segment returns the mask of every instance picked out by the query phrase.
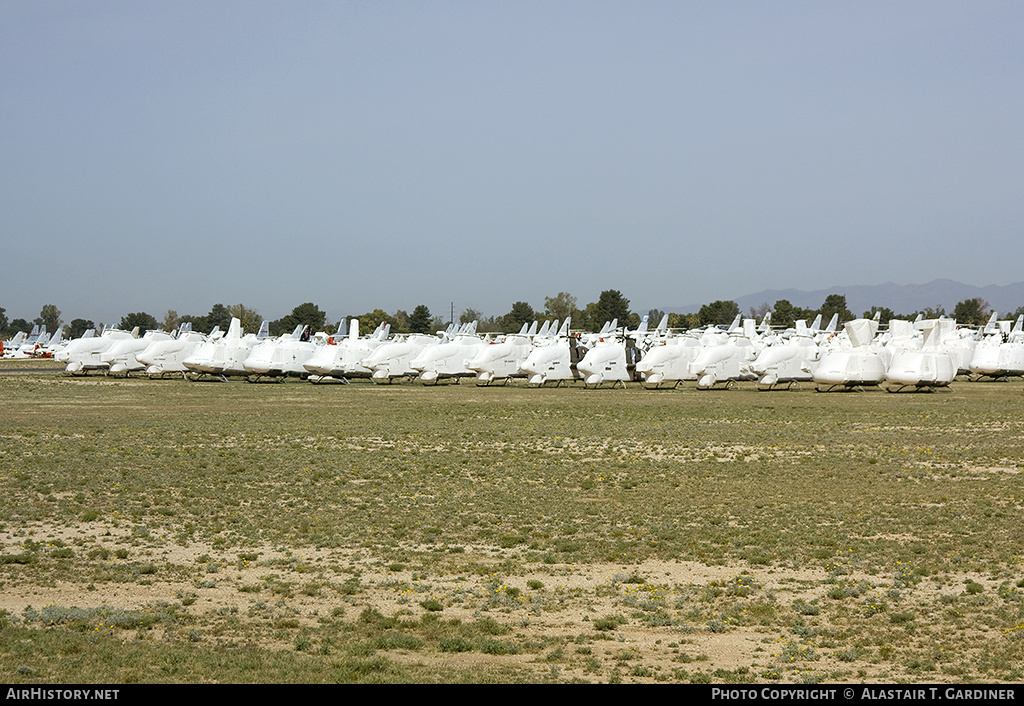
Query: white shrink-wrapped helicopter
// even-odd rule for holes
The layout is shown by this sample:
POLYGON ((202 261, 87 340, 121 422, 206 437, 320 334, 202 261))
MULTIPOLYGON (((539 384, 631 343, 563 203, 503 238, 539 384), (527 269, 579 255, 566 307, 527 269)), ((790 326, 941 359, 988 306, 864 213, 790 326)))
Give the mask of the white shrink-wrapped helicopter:
POLYGON ((114 329, 106 329, 98 336, 86 336, 70 341, 66 347, 54 357, 59 361, 67 363, 65 371, 72 375, 82 375, 94 370, 106 371, 108 364, 100 360, 100 355, 118 340, 133 339, 138 336, 138 326, 130 332, 114 329))
POLYGON ((648 317, 644 315, 637 330, 602 338, 596 342, 577 364, 577 370, 583 378, 585 387, 596 387, 610 382, 613 388, 617 385, 625 386, 625 382, 639 379, 641 374, 636 368, 654 341, 664 341, 667 334, 667 315, 663 315, 660 324, 652 331, 648 330, 648 317))
POLYGON ((238 317, 233 317, 226 334, 218 340, 205 342, 196 347, 191 355, 181 362, 189 372, 185 377, 193 382, 209 377, 226 382, 228 377, 245 377, 250 374, 244 367, 243 363, 255 345, 267 337, 267 325, 265 321, 258 334, 244 334, 238 317))
POLYGON ((446 331, 440 336, 416 333, 399 336, 379 346, 372 351, 360 362, 361 366, 371 371, 371 380, 376 383, 385 384, 399 378, 416 378, 420 372, 412 369, 410 362, 421 350, 442 340, 449 340, 454 331, 454 325, 450 325, 446 331))
POLYGON ((770 390, 782 384, 793 390, 802 382, 809 382, 813 380, 813 373, 821 358, 821 351, 805 321, 799 319, 795 325, 795 332, 790 336, 762 349, 750 365, 750 369, 758 376, 756 385, 758 390, 770 390))
POLYGON ((411 369, 416 372, 419 381, 429 384, 435 384, 442 379, 453 379, 457 382, 461 377, 475 377, 475 372, 468 367, 468 362, 489 345, 476 334, 477 322, 473 321, 462 325, 450 340, 439 342, 424 348, 409 362, 411 369))
POLYGON ((712 335, 703 349, 695 358, 690 367, 691 374, 696 377, 698 389, 709 389, 720 383, 724 383, 726 387, 733 387, 736 381, 756 380, 757 376, 750 367, 760 349, 760 343, 756 333, 756 321, 752 319, 744 319, 741 328, 734 325, 727 334, 720 333, 712 335))
POLYGON ((176 337, 170 340, 160 341, 155 341, 142 351, 135 355, 138 362, 144 365, 146 373, 150 378, 163 377, 170 375, 180 375, 184 378, 188 370, 182 362, 192 354, 199 345, 206 341, 217 341, 223 334, 218 325, 207 335, 193 331, 191 322, 184 322, 180 326, 176 337))
POLYGON ((1008 330, 1009 321, 990 322, 986 330, 992 330, 977 343, 970 365, 970 372, 978 377, 990 377, 995 379, 1024 376, 1024 315, 1020 315, 1012 328, 1008 330))
POLYGON ((956 376, 957 369, 942 343, 943 338, 956 327, 955 320, 942 318, 919 321, 914 324, 914 328, 925 333, 918 346, 917 339, 903 339, 907 342, 897 346, 893 351, 885 376, 888 391, 897 392, 905 389, 928 390, 948 386, 956 376))
MULTIPOLYGON (((256 344, 242 363, 248 374, 245 379, 250 382, 257 382, 264 377, 279 381, 291 376, 307 379, 309 374, 304 365, 315 353, 320 346, 319 340, 326 340, 326 334, 313 334, 308 326, 298 324, 292 333, 275 338, 268 338, 256 344)), ((340 336, 344 334, 340 329, 336 335, 340 336)))
MULTIPOLYGON (((537 344, 520 367, 521 372, 526 375, 529 385, 544 386, 553 383, 558 386, 581 378, 576 366, 586 352, 577 337, 569 332, 570 319, 568 317, 554 338, 544 345, 537 344)), ((608 329, 608 324, 602 330, 608 329)))
POLYGON ((340 338, 336 335, 328 339, 327 344, 319 348, 303 366, 310 374, 309 381, 316 383, 331 379, 347 383, 351 378, 371 378, 372 370, 361 365, 361 361, 368 357, 374 350, 386 342, 391 325, 382 321, 371 335, 360 337, 358 319, 350 319, 347 334, 340 338))
POLYGON ((166 332, 159 330, 148 330, 140 338, 127 338, 116 341, 99 355, 100 362, 107 364, 107 373, 111 375, 123 374, 126 378, 132 372, 138 372, 145 369, 145 365, 137 359, 137 354, 141 353, 153 343, 170 341, 174 338, 166 332))
MULTIPOLYGON (((525 322, 518 333, 509 334, 498 340, 491 341, 466 362, 466 367, 475 374, 476 385, 486 386, 499 381, 506 384, 513 378, 524 377, 521 367, 533 349, 534 338, 538 336, 538 322, 534 321, 528 326, 525 322)), ((546 333, 549 322, 545 322, 543 329, 546 333)))
POLYGON ((879 346, 873 341, 878 328, 878 322, 872 319, 858 319, 844 324, 842 335, 838 334, 823 352, 820 360, 813 374, 813 379, 816 384, 816 391, 826 392, 836 389, 861 389, 865 386, 878 386, 885 378, 886 365, 879 346))

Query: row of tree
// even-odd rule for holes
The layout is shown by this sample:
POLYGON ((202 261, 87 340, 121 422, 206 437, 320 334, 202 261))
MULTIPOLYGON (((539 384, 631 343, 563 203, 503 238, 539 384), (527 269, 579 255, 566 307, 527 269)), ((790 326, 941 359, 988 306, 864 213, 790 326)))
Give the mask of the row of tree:
MULTIPOLYGON (((641 314, 630 311, 630 302, 617 290, 606 290, 593 302, 580 309, 574 296, 564 291, 545 299, 543 310, 535 310, 528 302, 516 301, 508 313, 489 317, 474 308, 463 309, 458 323, 478 322, 478 332, 512 332, 535 320, 564 320, 571 316, 574 330, 596 331, 608 321, 617 319, 620 326, 635 328, 640 324, 641 314)), ((191 322, 193 330, 207 332, 217 326, 226 331, 233 317, 239 318, 245 331, 256 332, 262 321, 259 312, 242 304, 226 305, 218 303, 205 315, 181 315, 170 309, 161 321, 144 311, 126 314, 116 326, 124 330, 176 329, 182 322, 191 322)), ((840 323, 858 318, 848 309, 845 295, 829 294, 818 309, 798 308, 785 299, 751 308, 746 315, 759 320, 770 312, 772 326, 790 327, 799 319, 810 321, 820 314, 824 324, 836 313, 840 323)), ((392 333, 430 333, 445 328, 450 322, 432 314, 426 305, 420 304, 409 313, 402 309, 390 314, 380 309, 345 318, 358 318, 363 332, 372 330, 382 322, 389 322, 392 333)), ((703 305, 698 312, 685 314, 669 313, 668 326, 674 329, 686 329, 709 325, 728 325, 742 312, 735 301, 720 300, 703 305)), ((331 331, 337 327, 316 304, 308 302, 295 307, 291 313, 269 324, 271 336, 292 332, 298 326, 307 326, 314 331, 331 331)), ((8 320, 5 309, 0 306, 0 335, 7 339, 20 331, 29 332, 33 325, 45 325, 50 333, 62 326, 61 313, 54 304, 46 304, 34 321, 19 319, 8 320)), ((991 314, 990 304, 979 298, 960 301, 948 315, 961 324, 979 325, 985 323, 991 314)), ((885 307, 873 307, 862 316, 871 319, 877 312, 883 324, 894 318, 913 320, 920 314, 929 319, 948 314, 942 306, 899 315, 885 307)), ((62 328, 65 338, 79 338, 88 328, 97 328, 93 321, 76 318, 62 328)), ((653 309, 647 312, 652 328, 660 321, 664 312, 653 309)), ((1023 306, 1008 315, 1012 320, 1024 312, 1023 306)))

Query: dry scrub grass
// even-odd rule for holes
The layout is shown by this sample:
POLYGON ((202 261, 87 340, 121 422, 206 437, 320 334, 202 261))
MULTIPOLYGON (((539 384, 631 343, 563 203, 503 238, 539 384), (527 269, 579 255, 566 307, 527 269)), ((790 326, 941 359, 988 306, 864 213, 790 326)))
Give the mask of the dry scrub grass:
POLYGON ((20 374, 0 377, 5 413, 0 421, 0 490, 8 500, 0 510, 0 611, 7 681, 438 681, 722 682, 1020 681, 1024 625, 1020 473, 1024 449, 1020 383, 964 383, 936 395, 824 395, 807 392, 604 390, 394 386, 253 385, 20 374))

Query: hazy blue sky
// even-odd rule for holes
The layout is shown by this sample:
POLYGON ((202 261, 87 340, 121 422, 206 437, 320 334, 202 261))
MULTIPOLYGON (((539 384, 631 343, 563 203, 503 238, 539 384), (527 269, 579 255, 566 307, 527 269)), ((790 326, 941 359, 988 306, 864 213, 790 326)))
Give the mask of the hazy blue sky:
POLYGON ((0 220, 3 237, 0 303, 10 317, 35 318, 44 303, 56 303, 66 321, 79 317, 115 324, 127 312, 205 314, 214 303, 245 303, 273 320, 312 300, 333 319, 379 307, 389 311, 425 304, 437 315, 472 307, 489 315, 506 313, 517 299, 543 309, 544 297, 568 290, 584 306, 606 289, 619 289, 639 311, 733 298, 769 288, 817 289, 839 284, 922 283, 941 277, 979 285, 1024 281, 1024 2, 942 0, 581 2, 368 2, 176 2, 4 0, 0 5, 0 220))

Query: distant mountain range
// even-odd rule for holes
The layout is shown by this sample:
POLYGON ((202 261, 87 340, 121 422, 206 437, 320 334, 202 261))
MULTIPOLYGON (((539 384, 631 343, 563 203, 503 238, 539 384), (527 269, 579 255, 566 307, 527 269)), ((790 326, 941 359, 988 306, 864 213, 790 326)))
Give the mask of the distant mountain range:
MULTIPOLYGON (((1003 286, 991 285, 980 287, 945 279, 937 279, 925 284, 901 285, 890 282, 879 285, 836 286, 826 289, 807 291, 794 289, 776 290, 766 290, 734 299, 745 316, 752 307, 756 308, 765 303, 773 307, 776 301, 785 299, 795 306, 813 309, 821 307, 826 297, 831 294, 845 294, 849 310, 859 317, 873 306, 887 307, 897 314, 906 314, 930 308, 935 309, 942 307, 950 314, 959 301, 980 297, 1002 316, 1024 305, 1024 281, 1003 286)), ((699 304, 668 309, 678 313, 696 313, 706 302, 699 304)))

